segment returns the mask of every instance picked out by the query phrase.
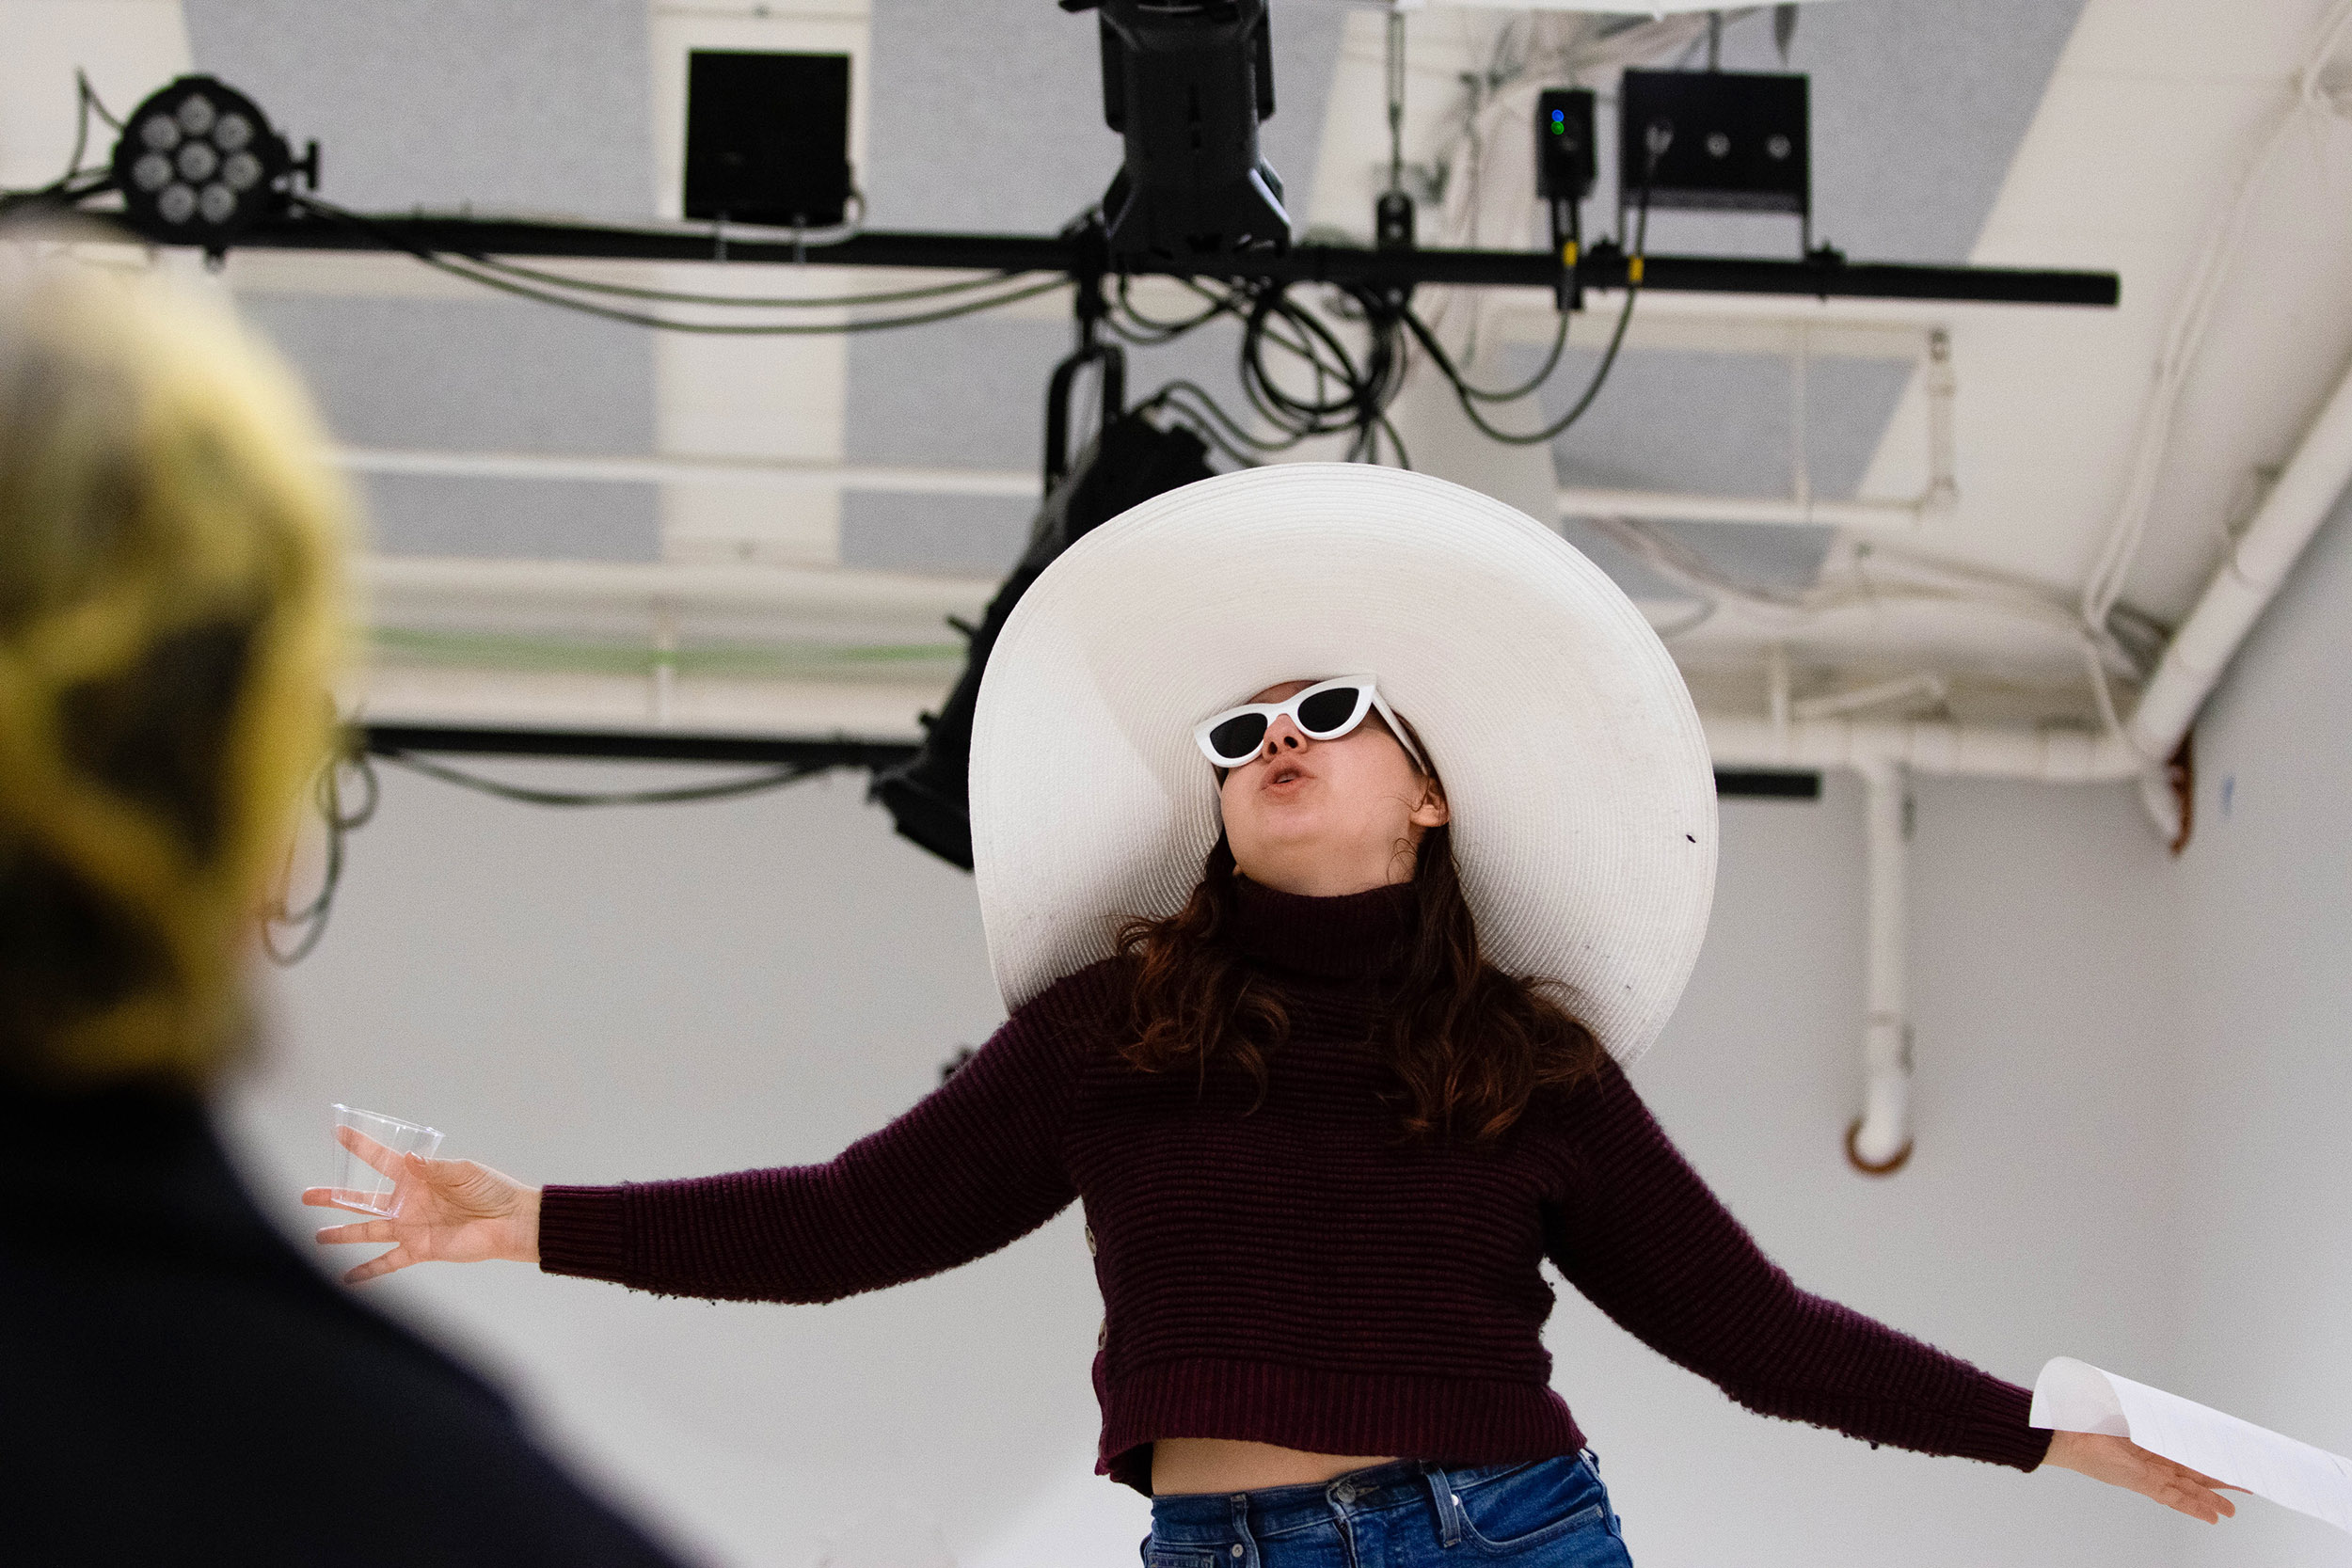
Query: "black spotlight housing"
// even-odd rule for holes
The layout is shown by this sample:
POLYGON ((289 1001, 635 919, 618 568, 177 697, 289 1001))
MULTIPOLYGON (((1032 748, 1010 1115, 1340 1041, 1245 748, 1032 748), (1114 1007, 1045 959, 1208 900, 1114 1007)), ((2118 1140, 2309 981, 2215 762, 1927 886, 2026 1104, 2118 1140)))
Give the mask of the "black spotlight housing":
POLYGON ((966 871, 973 863, 968 796, 970 745, 978 692, 996 639, 1018 600, 1060 553, 1101 523, 1167 490, 1212 476, 1203 441, 1189 429, 1157 427, 1138 408, 1111 420, 1048 494, 1035 520, 1027 548, 989 606, 979 627, 961 626, 971 643, 966 667, 938 713, 921 716, 927 736, 914 758, 875 776, 868 794, 890 813, 899 834, 966 871))
POLYGON ((318 151, 314 142, 300 164, 251 98, 214 77, 200 74, 180 77, 143 101, 126 119, 113 156, 113 178, 134 230, 158 242, 198 245, 217 255, 258 219, 283 208, 289 178, 299 169, 315 183, 318 151))
POLYGON ((1101 203, 1113 261, 1144 261, 1176 267, 1248 252, 1287 249, 1291 236, 1280 179, 1260 154, 1259 127, 1275 110, 1268 0, 1060 0, 1065 9, 1099 8, 1104 121, 1125 138, 1125 161, 1101 203))

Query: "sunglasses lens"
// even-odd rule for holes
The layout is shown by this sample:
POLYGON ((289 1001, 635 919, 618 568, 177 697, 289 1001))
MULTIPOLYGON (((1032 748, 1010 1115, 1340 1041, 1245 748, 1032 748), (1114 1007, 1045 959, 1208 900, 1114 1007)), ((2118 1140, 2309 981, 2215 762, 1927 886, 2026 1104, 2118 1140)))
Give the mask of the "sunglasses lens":
POLYGON ((1227 721, 1210 731, 1210 742, 1220 757, 1246 760, 1254 754, 1267 729, 1267 720, 1262 714, 1244 714, 1227 721))
POLYGON ((1301 730, 1317 738, 1331 736, 1343 727, 1354 714, 1360 698, 1359 688, 1341 687, 1318 692, 1305 700, 1296 710, 1301 730))

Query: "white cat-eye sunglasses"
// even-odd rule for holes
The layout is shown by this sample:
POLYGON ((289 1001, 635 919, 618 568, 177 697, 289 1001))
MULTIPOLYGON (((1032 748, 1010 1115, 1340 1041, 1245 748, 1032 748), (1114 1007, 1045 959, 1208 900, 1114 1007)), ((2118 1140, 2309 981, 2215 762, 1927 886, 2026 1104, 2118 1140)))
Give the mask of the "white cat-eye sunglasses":
POLYGON ((1420 770, 1429 772, 1428 765, 1408 737, 1406 729, 1379 695, 1372 676, 1345 676, 1316 683, 1278 703, 1244 705, 1216 713, 1195 726, 1194 736, 1203 753, 1216 766, 1233 769, 1254 760, 1274 720, 1288 716, 1303 735, 1317 740, 1335 740, 1354 731, 1369 713, 1376 710, 1420 770))

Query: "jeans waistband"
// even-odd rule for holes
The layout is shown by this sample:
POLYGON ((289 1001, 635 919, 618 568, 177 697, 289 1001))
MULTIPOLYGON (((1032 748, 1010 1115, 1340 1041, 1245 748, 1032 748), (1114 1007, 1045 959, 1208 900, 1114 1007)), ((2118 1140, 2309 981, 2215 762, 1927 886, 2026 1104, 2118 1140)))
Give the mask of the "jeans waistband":
POLYGON ((1155 1543, 1220 1542, 1232 1538, 1236 1523, 1244 1523, 1249 1536, 1261 1539, 1330 1522, 1334 1515, 1375 1513, 1394 1509, 1436 1506, 1434 1488, 1459 1489, 1529 1462, 1522 1460, 1454 1467, 1424 1460, 1401 1460, 1344 1473, 1327 1481, 1294 1484, 1227 1494, 1184 1494, 1153 1497, 1152 1507, 1152 1538, 1155 1543))

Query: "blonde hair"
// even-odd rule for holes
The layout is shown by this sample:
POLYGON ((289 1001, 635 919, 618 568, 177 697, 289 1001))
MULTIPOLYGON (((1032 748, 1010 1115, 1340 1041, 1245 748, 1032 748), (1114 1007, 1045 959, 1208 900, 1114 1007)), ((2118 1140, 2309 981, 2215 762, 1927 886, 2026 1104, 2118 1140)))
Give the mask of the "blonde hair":
POLYGON ((239 952, 290 835, 294 800, 326 754, 332 720, 329 685, 341 649, 345 494, 325 465, 322 432, 294 377, 223 309, 147 277, 47 261, 0 279, 0 1076, 72 1087, 143 1076, 199 1086, 212 1080, 243 1034, 239 952))

